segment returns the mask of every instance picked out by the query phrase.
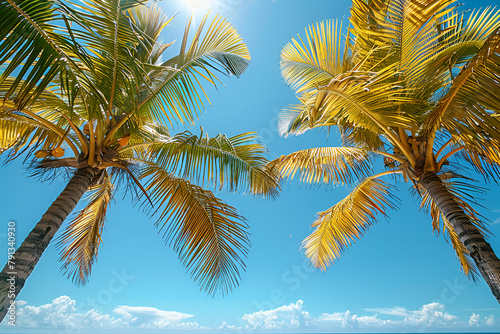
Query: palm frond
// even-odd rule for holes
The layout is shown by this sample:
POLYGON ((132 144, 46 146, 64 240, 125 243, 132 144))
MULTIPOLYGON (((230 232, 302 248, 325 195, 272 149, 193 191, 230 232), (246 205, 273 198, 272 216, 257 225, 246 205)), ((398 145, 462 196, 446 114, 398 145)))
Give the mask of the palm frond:
POLYGON ((282 136, 295 135, 299 135, 304 133, 308 130, 310 130, 310 126, 308 109, 309 109, 308 105, 313 103, 311 97, 309 103, 307 98, 299 97, 301 103, 297 104, 293 104, 286 107, 287 108, 282 109, 278 117, 278 123, 277 125, 279 134, 282 136))
POLYGON ((348 47, 342 39, 342 22, 330 20, 316 23, 311 25, 305 29, 305 40, 299 34, 298 39, 292 38, 292 41, 286 44, 281 52, 281 71, 286 83, 292 87, 299 94, 305 91, 321 86, 327 85, 334 77, 343 72, 351 69, 351 65, 348 60, 348 47))
POLYGON ((29 2, 24 1, 2 0, 0 4, 0 11, 2 15, 2 21, 0 27, 0 65, 8 64, 0 77, 0 84, 14 72, 19 70, 18 80, 14 80, 5 95, 6 99, 17 89, 16 105, 24 106, 32 97, 28 96, 34 86, 38 86, 35 96, 39 93, 50 83, 50 79, 56 75, 59 69, 68 59, 60 46, 66 42, 62 35, 54 33, 53 21, 57 18, 53 1, 47 0, 41 0, 29 2), (27 79, 19 88, 20 80, 27 75, 27 79))
POLYGON ((428 66, 434 70, 432 75, 437 75, 437 71, 447 71, 458 64, 463 64, 469 61, 480 49, 486 40, 494 31, 500 23, 500 11, 494 8, 488 7, 483 10, 474 10, 467 19, 464 18, 465 14, 454 11, 448 17, 444 18, 439 23, 439 30, 444 32, 438 46, 435 50, 436 54, 428 61, 428 66))
POLYGON ((140 179, 146 181, 145 187, 153 201, 156 210, 160 210, 157 225, 163 233, 164 237, 178 254, 179 258, 193 278, 207 293, 212 295, 219 291, 225 294, 237 286, 240 276, 240 270, 245 268, 242 257, 246 256, 249 243, 248 238, 247 226, 244 220, 235 209, 217 198, 210 192, 183 179, 175 177, 158 166, 150 165, 145 167, 140 179))
POLYGON ((155 65, 160 65, 159 62, 164 51, 174 43, 161 44, 160 39, 160 35, 163 30, 171 21, 173 17, 168 19, 165 13, 160 8, 158 3, 154 3, 149 6, 137 6, 128 10, 127 13, 133 26, 140 32, 141 40, 140 38, 141 44, 136 47, 136 51, 134 57, 144 64, 155 65))
POLYGON ((11 119, 0 118, 0 155, 4 152, 10 149, 15 147, 20 149, 27 142, 31 134, 35 129, 35 127, 25 123, 16 121, 11 119))
POLYGON ((146 113, 149 119, 166 122, 172 126, 174 122, 191 123, 197 118, 204 107, 203 96, 208 99, 202 85, 203 80, 215 86, 219 80, 217 74, 233 75, 240 76, 245 71, 249 64, 250 58, 247 47, 242 41, 235 28, 227 21, 219 16, 215 17, 202 37, 203 31, 208 18, 208 13, 202 21, 189 45, 188 40, 191 24, 191 19, 187 23, 179 54, 163 63, 161 67, 149 74, 153 86, 144 88, 141 93, 138 106, 142 113, 146 113))
POLYGON ((278 176, 271 170, 266 168, 267 159, 264 157, 267 152, 265 147, 257 141, 257 135, 253 133, 245 133, 231 137, 220 134, 214 137, 210 137, 202 130, 199 136, 194 135, 187 131, 173 136, 160 135, 157 131, 160 125, 154 127, 148 126, 143 127, 144 136, 149 139, 143 144, 139 143, 130 147, 139 159, 152 162, 169 172, 196 183, 206 186, 210 185, 219 189, 225 188, 230 192, 242 191, 274 198, 278 192, 278 176))
POLYGON ((86 207, 77 213, 75 217, 69 224, 59 238, 57 246, 60 250, 60 259, 63 263, 61 268, 68 277, 78 284, 84 285, 88 280, 92 270, 92 266, 97 257, 99 248, 108 205, 112 198, 113 187, 108 176, 106 176, 101 184, 93 186, 89 189, 86 201, 88 202, 86 207))
POLYGON ((412 66, 410 60, 417 50, 416 46, 429 39, 428 30, 451 11, 456 0, 410 0, 406 1, 398 0, 385 1, 381 0, 373 0, 368 2, 361 0, 354 0, 351 9, 350 22, 352 26, 351 32, 355 39, 354 45, 356 59, 366 58, 368 54, 372 55, 368 62, 372 64, 380 63, 381 66, 385 66, 381 61, 391 53, 391 59, 386 59, 390 62, 400 62, 404 66, 412 66), (373 53, 374 48, 382 52, 373 53), (382 46, 392 46, 383 50, 382 46))
POLYGON ((361 238, 368 229, 375 221, 375 215, 378 213, 385 215, 388 208, 394 208, 394 199, 390 192, 391 188, 390 184, 384 182, 372 177, 368 177, 362 182, 345 198, 328 210, 323 212, 318 213, 318 217, 312 226, 316 230, 304 240, 302 246, 305 250, 306 255, 314 266, 324 270, 336 260, 340 258, 345 249, 355 243, 357 239, 361 238))
POLYGON ((390 67, 379 73, 370 73, 350 72, 339 75, 326 86, 318 91, 314 104, 309 109, 309 115, 310 127, 349 124, 356 124, 358 128, 363 128, 376 134, 383 134, 392 139, 389 128, 398 127, 410 130, 415 125, 415 121, 411 116, 398 112, 398 106, 412 101, 404 95, 405 91, 393 79, 397 73, 395 67, 390 67))
MULTIPOLYGON (((93 55, 88 57, 90 61, 89 69, 91 69, 92 77, 104 98, 96 100, 96 96, 90 95, 86 96, 87 109, 91 114, 91 118, 108 120, 115 108, 120 109, 120 114, 124 112, 128 114, 134 112, 137 108, 138 103, 136 93, 136 86, 142 84, 147 74, 145 69, 138 59, 133 57, 142 40, 146 39, 144 35, 139 29, 135 29, 127 15, 127 11, 145 1, 127 1, 117 0, 95 1, 85 1, 83 5, 75 4, 71 7, 65 6, 65 12, 77 26, 71 29, 72 35, 79 41, 85 44, 87 51, 93 55), (95 102, 98 106, 91 106, 95 102)), ((148 9, 143 9, 144 13, 148 9)))
POLYGON ((335 183, 348 184, 352 183, 354 179, 359 179, 367 176, 367 173, 370 169, 370 165, 367 151, 354 147, 324 147, 302 150, 286 155, 272 161, 268 164, 270 168, 278 170, 283 178, 287 178, 292 179, 297 176, 301 182, 330 184, 335 183))
MULTIPOLYGON (((49 150, 54 148, 63 141, 63 136, 69 143, 76 143, 75 138, 66 134, 61 127, 64 124, 53 123, 40 117, 39 119, 28 117, 20 113, 5 112, 0 114, 0 139, 1 137, 0 152, 8 151, 9 160, 13 160, 27 151, 31 153, 38 149, 42 149, 49 150)), ((65 123, 63 119, 61 123, 65 123)))
POLYGON ((427 134, 433 134, 442 126, 451 133, 464 138, 470 135, 480 134, 485 131, 495 138, 500 138, 498 130, 498 121, 492 117, 490 111, 500 112, 500 87, 497 80, 500 75, 500 26, 487 39, 479 51, 462 69, 454 80, 448 92, 428 115, 423 126, 427 134))
POLYGON ((1 0, 0 5, 3 20, 0 24, 0 66, 7 64, 0 77, 0 85, 15 72, 15 79, 3 96, 5 100, 15 93, 14 102, 19 108, 23 108, 38 97, 57 75, 78 84, 81 89, 92 93, 98 98, 102 97, 95 85, 82 70, 82 64, 86 64, 87 60, 82 49, 69 34, 64 34, 56 23, 58 21, 68 22, 63 9, 65 5, 58 1, 50 0, 22 1, 8 0, 1 0))
POLYGON ((490 178, 497 179, 500 175, 500 143, 498 140, 481 136, 479 141, 478 139, 469 137, 470 140, 464 141, 462 136, 459 141, 464 149, 459 152, 460 157, 469 163, 472 168, 487 178, 492 177, 490 178))

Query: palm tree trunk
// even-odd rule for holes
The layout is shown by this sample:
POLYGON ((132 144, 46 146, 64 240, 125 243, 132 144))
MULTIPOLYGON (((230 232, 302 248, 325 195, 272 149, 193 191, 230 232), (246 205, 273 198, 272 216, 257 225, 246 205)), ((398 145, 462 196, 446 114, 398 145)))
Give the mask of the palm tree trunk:
POLYGON ((458 204, 442 182, 440 178, 434 173, 425 173, 421 179, 420 184, 423 186, 454 229, 462 243, 464 244, 496 299, 500 304, 500 261, 489 244, 482 235, 477 227, 472 224, 464 211, 458 204))
POLYGON ((44 251, 66 218, 73 210, 83 195, 87 190, 99 172, 97 169, 88 167, 86 168, 78 169, 64 190, 52 204, 21 245, 16 251, 14 255, 13 264, 7 264, 0 274, 0 322, 2 321, 10 307, 21 290, 29 276, 40 259, 44 251))

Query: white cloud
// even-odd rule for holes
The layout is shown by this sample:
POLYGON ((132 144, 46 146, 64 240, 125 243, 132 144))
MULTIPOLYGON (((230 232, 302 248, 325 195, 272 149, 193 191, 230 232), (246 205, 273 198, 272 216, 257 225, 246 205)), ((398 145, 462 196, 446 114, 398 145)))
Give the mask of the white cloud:
POLYGON ((424 326, 437 325, 444 325, 449 323, 458 318, 457 317, 448 313, 443 312, 445 308, 444 304, 436 303, 432 303, 421 306, 423 307, 418 310, 408 310, 402 307, 366 309, 365 310, 397 317, 402 317, 404 323, 412 325, 424 326))
POLYGON ((76 302, 67 296, 62 296, 55 299, 50 303, 38 307, 27 305, 17 310, 16 325, 21 327, 36 328, 53 328, 57 329, 72 328, 77 328, 86 326, 100 328, 108 327, 115 328, 126 326, 126 324, 123 320, 114 318, 108 315, 101 314, 94 310, 89 311, 85 313, 79 313, 76 309, 76 302))
POLYGON ((295 303, 288 305, 281 306, 275 309, 266 311, 260 311, 250 314, 246 314, 243 318, 251 329, 277 331, 291 329, 300 329, 313 331, 320 329, 346 329, 350 330, 365 329, 390 329, 394 330, 401 329, 419 329, 427 330, 431 328, 450 328, 458 326, 458 318, 450 313, 445 312, 445 305, 438 303, 432 303, 424 305, 419 310, 409 310, 402 307, 369 309, 367 310, 376 314, 354 314, 348 310, 344 312, 324 313, 316 319, 303 309, 304 304, 301 299, 295 303), (397 319, 383 318, 379 317, 379 313, 397 319))
POLYGON ((65 329, 91 328, 104 329, 133 328, 154 328, 163 329, 167 328, 184 329, 195 329, 200 327, 197 323, 193 322, 181 322, 193 315, 170 311, 165 311, 150 307, 142 307, 120 306, 114 310, 115 316, 104 314, 93 309, 87 312, 82 312, 77 310, 76 301, 67 296, 62 296, 55 299, 50 303, 38 307, 29 305, 25 302, 17 302, 18 305, 27 305, 18 309, 17 314, 16 325, 22 328, 42 328, 65 329))
POLYGON ((469 325, 472 326, 477 326, 479 325, 480 315, 478 314, 473 313, 470 317, 469 320, 469 325))
POLYGON ((124 320, 129 321, 131 325, 141 324, 139 326, 150 328, 161 328, 159 329, 167 328, 183 320, 193 317, 193 315, 171 311, 165 311, 150 307, 142 307, 118 306, 113 312, 119 315, 121 315, 124 320))
POLYGON ((405 308, 399 307, 396 307, 392 308, 383 308, 369 309, 365 309, 368 311, 372 311, 378 313, 395 316, 399 316, 406 317, 408 313, 408 312, 405 308))
POLYGON ((423 306, 420 310, 414 311, 409 311, 405 317, 404 322, 412 326, 425 326, 446 327, 452 325, 454 320, 458 319, 456 316, 444 312, 445 306, 439 303, 431 303, 423 306))
POLYGON ((273 310, 261 311, 263 310, 250 314, 246 314, 241 318, 247 322, 249 327, 253 329, 281 330, 282 329, 295 329, 303 327, 307 327, 310 319, 310 316, 308 312, 302 311, 303 304, 303 300, 299 300, 295 303, 291 303, 290 305, 284 305, 273 310))
MULTIPOLYGON (((430 303, 412 311, 402 307, 366 309, 361 315, 350 311, 327 313, 314 317, 306 309, 302 300, 270 310, 262 310, 244 315, 236 326, 230 319, 225 319, 220 326, 214 324, 206 327, 192 321, 187 321, 195 316, 185 313, 162 310, 152 307, 117 306, 110 315, 92 309, 86 312, 79 310, 76 301, 67 296, 61 296, 50 303, 39 306, 32 306, 24 301, 18 301, 17 322, 19 328, 56 329, 99 329, 111 332, 125 329, 146 331, 151 330, 167 330, 175 332, 192 332, 205 333, 250 331, 261 332, 315 332, 350 331, 399 332, 403 331, 426 332, 446 329, 450 330, 472 326, 489 330, 497 329, 493 313, 486 317, 474 313, 469 317, 459 319, 454 315, 446 312, 445 305, 438 303, 430 303)), ((1 326, 6 326, 5 321, 1 326)))
POLYGON ((342 328, 355 329, 359 328, 374 327, 381 327, 386 326, 390 324, 390 320, 379 319, 377 314, 369 316, 365 315, 359 317, 357 314, 351 315, 351 313, 348 309, 345 313, 335 313, 331 314, 323 313, 317 320, 317 325, 320 327, 329 327, 334 326, 342 328))
POLYGON ((495 325, 495 319, 493 315, 488 316, 490 317, 485 317, 485 325, 490 327, 495 325))

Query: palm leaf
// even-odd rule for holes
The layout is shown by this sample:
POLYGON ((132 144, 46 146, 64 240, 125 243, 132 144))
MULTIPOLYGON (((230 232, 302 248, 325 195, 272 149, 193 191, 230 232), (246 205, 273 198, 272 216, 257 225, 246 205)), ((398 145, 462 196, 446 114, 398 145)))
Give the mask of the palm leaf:
POLYGON ((0 25, 0 66, 7 64, 0 77, 0 85, 12 74, 16 73, 14 80, 4 95, 5 100, 15 93, 14 103, 20 108, 35 100, 53 80, 58 75, 77 83, 81 89, 91 92, 97 97, 101 97, 100 92, 80 68, 88 61, 74 39, 67 34, 63 34, 55 23, 59 20, 67 22, 67 17, 62 14, 64 5, 56 0, 39 0, 33 1, 1 0, 0 5, 0 10, 3 16, 0 25))
POLYGON ((391 140, 393 136, 390 127, 399 127, 410 130, 415 124, 415 120, 410 116, 397 111, 399 106, 412 100, 404 96, 405 91, 393 79, 396 73, 394 67, 390 67, 376 74, 370 73, 350 72, 339 75, 326 86, 318 91, 314 104, 309 110, 309 121, 311 127, 350 124, 354 124, 376 134, 384 134, 391 140))
POLYGON ((485 131, 493 135, 493 137, 500 138, 498 131, 498 122, 485 110, 500 111, 500 87, 497 82, 500 74, 500 41, 500 26, 488 38, 480 50, 462 69, 453 82, 448 92, 428 115, 423 126, 427 134, 434 134, 442 126, 451 133, 464 137, 485 131))
POLYGON ((226 20, 218 16, 214 18, 203 37, 203 32, 208 16, 205 16, 188 47, 188 37, 191 25, 191 19, 187 23, 179 54, 163 63, 159 69, 151 73, 152 87, 144 88, 141 93, 138 107, 152 119, 159 121, 163 120, 172 125, 176 122, 191 123, 197 118, 204 107, 202 96, 208 98, 203 90, 202 81, 208 81, 211 85, 216 85, 218 73, 240 76, 248 66, 250 58, 247 47, 242 41, 235 28, 226 20))
POLYGON ((165 27, 172 21, 173 17, 168 19, 165 13, 160 8, 158 2, 148 6, 137 6, 127 11, 127 15, 133 25, 140 33, 143 38, 139 39, 142 43, 138 46, 134 55, 134 58, 140 60, 143 64, 160 65, 161 57, 164 51, 174 43, 160 44, 160 35, 165 27))
POLYGON ((218 199, 210 192, 183 179, 175 177, 157 166, 150 165, 145 167, 140 179, 146 180, 145 188, 149 193, 156 209, 160 210, 159 218, 157 223, 165 238, 178 254, 179 258, 196 282, 209 294, 215 294, 218 290, 225 294, 238 284, 241 269, 245 267, 242 257, 246 255, 249 242, 247 228, 244 220, 235 209, 218 199))
POLYGON ((288 178, 292 179, 297 175, 301 182, 312 183, 322 183, 327 184, 336 183, 340 183, 344 184, 353 182, 354 178, 358 179, 364 177, 370 169, 367 152, 362 149, 354 147, 325 147, 302 150, 279 158, 269 162, 269 167, 278 170, 281 174, 283 178, 288 178))
POLYGON ((28 140, 35 127, 25 123, 9 119, 0 118, 0 155, 4 152, 14 147, 21 148, 28 140))
POLYGON ((371 177, 366 179, 362 182, 345 198, 328 210, 318 214, 318 218, 312 225, 316 230, 304 240, 302 246, 305 250, 306 255, 314 266, 324 270, 340 257, 346 248, 350 246, 363 235, 374 222, 376 213, 386 215, 387 208, 394 208, 393 198, 390 192, 391 186, 383 181, 371 177))
POLYGON ((116 107, 120 110, 120 114, 124 112, 128 114, 134 112, 137 107, 136 86, 141 85, 147 75, 145 69, 138 59, 133 57, 142 40, 146 39, 143 33, 138 29, 134 29, 127 14, 131 9, 145 1, 139 1, 105 0, 107 1, 86 1, 83 5, 75 4, 71 7, 67 6, 64 7, 65 12, 76 25, 71 31, 72 35, 81 43, 85 43, 86 48, 91 55, 88 56, 88 67, 91 71, 92 78, 99 88, 99 92, 103 95, 103 99, 93 95, 86 96, 87 110, 91 112, 90 117, 98 119, 109 119, 116 107), (99 106, 91 106, 95 103, 99 106))
POLYGON ((91 273, 92 266, 97 257, 100 243, 108 205, 112 197, 113 187, 108 176, 106 176, 101 184, 93 186, 89 189, 86 201, 88 201, 87 206, 79 212, 66 228, 64 232, 60 235, 57 246, 60 250, 60 259, 63 263, 62 268, 65 274, 78 284, 84 285, 87 281, 91 273))
POLYGON ((169 172, 201 185, 211 185, 215 188, 226 188, 229 192, 243 191, 273 197, 277 196, 278 186, 277 176, 273 171, 266 168, 267 159, 265 158, 266 148, 259 143, 255 133, 245 133, 231 137, 220 134, 214 137, 210 137, 202 131, 199 136, 194 135, 187 131, 171 137, 157 132, 161 126, 157 125, 155 127, 147 126, 142 128, 144 133, 141 138, 149 138, 146 142, 133 145, 129 148, 135 150, 135 155, 142 161, 152 162, 169 172))
MULTIPOLYGON (((364 59, 371 53, 369 63, 376 64, 388 56, 388 52, 393 54, 388 62, 401 62, 402 66, 413 66, 410 60, 423 48, 417 46, 430 41, 429 36, 429 31, 441 18, 446 16, 453 9, 452 4, 456 1, 452 0, 410 0, 406 1, 396 0, 385 1, 381 0, 373 0, 368 2, 361 0, 354 0, 351 9, 350 23, 354 26, 350 30, 355 39, 354 46, 356 59, 364 59), (373 49, 378 49, 383 52, 373 53, 373 49), (392 46, 389 48, 379 48, 385 46, 392 46)), ((382 67, 386 65, 381 63, 382 67)))
POLYGON ((305 41, 298 35, 298 39, 292 38, 292 41, 286 44, 281 52, 281 71, 286 83, 292 87, 299 94, 305 91, 321 86, 325 86, 337 75, 352 68, 347 58, 349 49, 346 45, 342 53, 342 46, 346 43, 342 39, 342 22, 329 20, 311 25, 305 29, 305 41))

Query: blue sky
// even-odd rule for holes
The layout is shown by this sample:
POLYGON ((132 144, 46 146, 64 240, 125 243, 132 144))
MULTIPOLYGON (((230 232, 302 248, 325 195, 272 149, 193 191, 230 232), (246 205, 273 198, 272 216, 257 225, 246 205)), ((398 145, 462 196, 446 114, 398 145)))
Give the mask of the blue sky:
MULTIPOLYGON (((249 220, 252 246, 240 286, 226 297, 210 297, 199 291, 177 259, 176 255, 162 240, 151 220, 127 199, 117 195, 109 212, 98 261, 94 266, 90 282, 84 287, 77 287, 60 272, 57 251, 53 244, 48 248, 18 298, 18 325, 14 328, 1 325, 0 332, 85 332, 89 328, 94 332, 135 331, 142 327, 144 331, 233 332, 317 332, 354 331, 367 332, 500 331, 500 307, 483 281, 474 283, 464 277, 450 245, 433 234, 429 218, 410 195, 406 183, 398 186, 401 203, 398 210, 390 212, 389 219, 383 218, 326 273, 308 268, 299 244, 309 233, 316 213, 326 209, 347 195, 349 188, 314 187, 291 183, 284 186, 281 196, 273 202, 232 194, 219 194, 222 198, 235 207, 249 220)), ((221 132, 231 135, 256 130, 274 158, 303 148, 340 145, 339 137, 333 132, 328 138, 323 132, 311 132, 299 137, 281 138, 276 131, 276 117, 280 109, 295 101, 291 90, 284 84, 279 71, 279 54, 283 45, 312 22, 332 18, 347 18, 350 2, 346 0, 219 0, 216 6, 237 28, 250 49, 253 62, 241 79, 226 80, 218 91, 210 90, 212 106, 192 130, 196 132, 201 124, 211 136, 221 132)), ((20 243, 65 185, 64 178, 41 184, 29 177, 19 162, 1 167, 0 218, 6 232, 0 231, 1 261, 5 262, 7 221, 17 222, 17 238, 20 243)), ((498 185, 489 184, 490 191, 480 195, 486 208, 482 213, 492 221, 491 232, 500 236, 500 210, 498 185)), ((180 0, 160 2, 169 15, 180 13, 166 32, 165 41, 180 37, 189 11, 180 0)), ((467 0, 464 7, 469 8, 497 4, 494 0, 476 1, 467 0)), ((500 237, 490 238, 493 249, 500 253, 500 237)))

